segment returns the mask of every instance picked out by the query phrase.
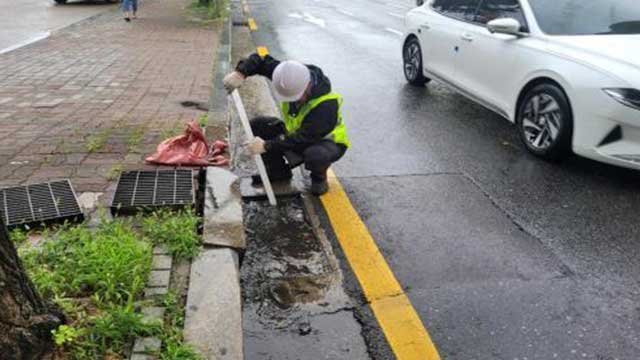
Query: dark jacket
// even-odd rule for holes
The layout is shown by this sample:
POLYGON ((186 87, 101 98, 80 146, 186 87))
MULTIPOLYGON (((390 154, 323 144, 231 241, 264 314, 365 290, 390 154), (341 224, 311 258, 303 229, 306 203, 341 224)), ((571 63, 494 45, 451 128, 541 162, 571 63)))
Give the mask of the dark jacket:
MULTIPOLYGON (((320 141, 326 136, 333 131, 338 121, 338 100, 329 100, 322 103, 308 113, 303 121, 300 128, 294 133, 267 141, 264 148, 268 151, 275 150, 283 152, 288 151, 302 152, 309 146, 320 141)), ((253 54, 238 63, 236 70, 246 76, 261 75, 271 79, 275 69, 280 62, 269 55, 261 57, 257 54, 253 54)), ((331 84, 329 79, 325 76, 320 68, 313 65, 307 65, 311 74, 311 95, 307 102, 331 92, 331 84)), ((290 103, 289 114, 295 116, 305 103, 290 103)))

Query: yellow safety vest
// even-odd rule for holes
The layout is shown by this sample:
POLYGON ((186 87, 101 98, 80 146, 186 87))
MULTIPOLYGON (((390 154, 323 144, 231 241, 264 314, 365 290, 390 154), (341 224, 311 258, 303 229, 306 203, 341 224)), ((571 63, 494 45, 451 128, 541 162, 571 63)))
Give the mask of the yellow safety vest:
POLYGON ((337 113, 338 122, 332 132, 325 137, 325 138, 333 140, 336 144, 341 144, 349 148, 351 145, 348 139, 345 125, 342 116, 341 108, 343 100, 339 94, 335 93, 331 93, 326 95, 316 98, 303 105, 303 106, 296 116, 291 116, 289 113, 289 103, 285 102, 281 103, 281 110, 285 125, 287 134, 291 134, 297 131, 301 126, 306 116, 316 107, 322 103, 329 100, 338 100, 338 115, 337 113))

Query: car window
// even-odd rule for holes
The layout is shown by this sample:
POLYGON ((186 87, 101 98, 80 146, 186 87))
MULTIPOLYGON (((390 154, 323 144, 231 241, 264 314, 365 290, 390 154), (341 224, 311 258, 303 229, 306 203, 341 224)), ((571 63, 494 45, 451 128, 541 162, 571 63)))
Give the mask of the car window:
POLYGON ((553 35, 583 35, 640 34, 640 5, 637 0, 601 0, 597 1, 589 0, 529 0, 538 24, 545 33, 553 35))
POLYGON ((485 24, 495 19, 502 18, 513 18, 519 21, 523 26, 523 30, 526 26, 526 20, 523 12, 518 0, 483 0, 478 9, 474 21, 478 23, 485 24))
POLYGON ((432 4, 432 8, 436 11, 448 16, 461 20, 468 21, 473 21, 474 15, 477 8, 479 4, 480 0, 435 0, 432 4))

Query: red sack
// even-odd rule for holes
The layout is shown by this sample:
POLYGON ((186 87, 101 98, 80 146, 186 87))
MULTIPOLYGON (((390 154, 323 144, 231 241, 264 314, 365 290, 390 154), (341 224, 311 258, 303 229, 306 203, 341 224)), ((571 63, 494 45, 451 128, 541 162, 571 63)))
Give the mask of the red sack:
POLYGON ((207 159, 209 152, 209 148, 206 139, 199 126, 197 121, 193 121, 187 125, 183 134, 166 140, 158 145, 156 153, 146 158, 147 162, 161 165, 206 166, 211 165, 207 159))

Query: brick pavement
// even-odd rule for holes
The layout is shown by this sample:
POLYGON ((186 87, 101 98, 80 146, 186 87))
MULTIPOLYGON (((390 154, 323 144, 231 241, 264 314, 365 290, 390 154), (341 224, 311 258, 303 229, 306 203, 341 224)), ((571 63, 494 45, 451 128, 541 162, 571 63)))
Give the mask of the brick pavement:
POLYGON ((221 25, 194 21, 185 8, 190 0, 146 0, 141 3, 140 19, 126 24, 118 12, 108 12, 54 33, 50 38, 0 56, 0 188, 65 178, 71 179, 77 192, 102 192, 112 188, 119 169, 142 168, 144 157, 153 152, 163 137, 181 128, 181 124, 206 113, 201 110, 181 106, 182 101, 192 101, 207 104, 210 92, 211 77, 221 25))

